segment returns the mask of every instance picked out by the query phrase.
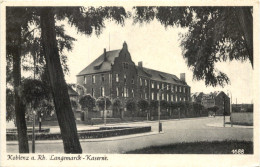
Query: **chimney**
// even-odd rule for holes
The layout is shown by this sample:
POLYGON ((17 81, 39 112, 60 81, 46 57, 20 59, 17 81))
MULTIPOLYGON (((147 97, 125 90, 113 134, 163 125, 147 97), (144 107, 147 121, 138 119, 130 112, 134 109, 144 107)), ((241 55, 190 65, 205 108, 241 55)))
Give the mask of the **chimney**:
POLYGON ((142 69, 143 65, 141 60, 139 63, 138 61, 138 67, 141 67, 142 69))
POLYGON ((106 48, 104 48, 104 61, 107 61, 106 48))
POLYGON ((185 77, 185 73, 180 73, 180 80, 186 82, 185 77))

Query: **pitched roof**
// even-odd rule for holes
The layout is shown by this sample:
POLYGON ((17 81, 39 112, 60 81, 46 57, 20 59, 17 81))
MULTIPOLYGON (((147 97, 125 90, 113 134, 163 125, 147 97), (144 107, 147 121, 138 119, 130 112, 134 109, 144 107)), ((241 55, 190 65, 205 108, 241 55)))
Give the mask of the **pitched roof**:
POLYGON ((195 93, 191 93, 191 97, 198 97, 201 93, 203 96, 203 92, 193 92, 195 93))
POLYGON ((187 83, 183 81, 182 81, 175 75, 159 71, 143 67, 136 66, 138 71, 138 75, 141 76, 149 78, 152 80, 163 82, 170 83, 178 85, 187 85, 187 83))
POLYGON ((71 86, 68 86, 68 92, 69 96, 78 96, 78 93, 74 90, 73 90, 71 86))
POLYGON ((114 63, 115 58, 118 57, 121 50, 113 50, 111 51, 107 51, 106 54, 107 59, 105 61, 104 54, 104 53, 101 55, 85 68, 80 72, 79 73, 78 75, 82 75, 96 73, 108 71, 112 70, 111 69, 111 65, 115 64, 114 63))

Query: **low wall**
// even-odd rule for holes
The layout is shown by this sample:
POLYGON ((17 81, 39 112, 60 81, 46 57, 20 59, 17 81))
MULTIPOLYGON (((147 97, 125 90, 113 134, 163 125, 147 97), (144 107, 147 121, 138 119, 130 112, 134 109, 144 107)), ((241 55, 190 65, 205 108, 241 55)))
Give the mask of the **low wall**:
POLYGON ((248 112, 240 113, 236 113, 232 112, 231 115, 232 123, 237 124, 253 125, 253 113, 246 113, 248 112))
MULTIPOLYGON (((101 138, 126 135, 142 133, 151 132, 151 126, 145 126, 141 127, 101 127, 100 129, 90 130, 84 130, 78 131, 78 137, 81 139, 100 138, 101 138)), ((60 133, 36 133, 35 138, 37 140, 61 140, 62 138, 60 133)), ((16 134, 11 133, 7 133, 6 136, 7 141, 14 141, 18 139, 18 135, 16 134)), ((32 134, 28 134, 29 141, 30 140, 32 139, 32 134)))

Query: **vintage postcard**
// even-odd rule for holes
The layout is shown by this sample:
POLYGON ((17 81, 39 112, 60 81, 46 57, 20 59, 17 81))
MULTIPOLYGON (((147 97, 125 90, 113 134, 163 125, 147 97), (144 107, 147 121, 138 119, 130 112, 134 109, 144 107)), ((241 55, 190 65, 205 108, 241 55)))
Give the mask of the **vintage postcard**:
POLYGON ((228 1, 210 1, 67 1, 1 1, 1 119, 0 132, 1 138, 0 167, 19 166, 170 166, 259 166, 259 75, 259 1, 232 0, 228 1))

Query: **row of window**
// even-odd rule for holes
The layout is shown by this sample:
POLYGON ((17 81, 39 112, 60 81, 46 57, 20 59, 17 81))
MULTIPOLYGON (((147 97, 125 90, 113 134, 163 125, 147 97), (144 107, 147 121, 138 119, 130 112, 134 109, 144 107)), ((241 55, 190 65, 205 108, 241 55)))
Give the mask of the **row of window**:
MULTIPOLYGON (((172 95, 166 94, 166 98, 165 100, 165 95, 163 92, 161 95, 161 100, 172 101, 172 102, 175 101, 188 101, 189 99, 185 97, 179 97, 176 95, 172 95)), ((121 93, 121 97, 129 97, 129 89, 125 87, 124 87, 121 93)), ((160 96, 158 92, 157 94, 153 92, 151 94, 151 100, 158 100, 160 99, 159 95, 160 96)), ((105 96, 105 89, 104 87, 100 87, 100 96, 105 96)), ((144 97, 143 97, 143 93, 140 93, 140 97, 145 99, 148 99, 148 93, 144 93, 144 97)), ((120 91, 118 87, 116 87, 116 96, 119 97, 120 97, 120 91)), ((134 92, 133 88, 132 90, 131 88, 131 97, 135 97, 134 92)), ((92 88, 91 94, 94 98, 95 91, 94 90, 94 88, 92 88)))
MULTIPOLYGON (((157 83, 153 81, 151 81, 151 88, 155 88, 155 84, 157 85, 157 89, 165 89, 177 92, 181 92, 186 93, 186 88, 181 86, 175 86, 170 84, 162 83, 157 83)), ((93 75, 91 77, 91 81, 94 85, 96 82, 96 77, 97 76, 93 75)), ((105 77, 104 74, 101 74, 100 76, 101 82, 104 82, 105 81, 105 77)), ((116 80, 116 82, 119 82, 119 74, 115 74, 116 80)), ((128 75, 124 74, 124 83, 128 82, 127 81, 127 76, 128 75)), ((144 86, 148 86, 148 82, 145 78, 144 81, 144 86)), ((112 77, 111 73, 110 75, 109 73, 109 81, 111 84, 112 77)), ((87 84, 87 76, 84 76, 84 83, 87 84)), ((142 80, 143 79, 139 78, 140 80, 139 82, 141 87, 143 84, 142 80)), ((134 77, 132 77, 131 83, 134 84, 134 77)))
MULTIPOLYGON (((95 75, 91 75, 91 83, 94 84, 96 83, 96 76, 95 75)), ((106 75, 102 74, 100 76, 100 81, 103 82, 105 81, 105 76, 106 75)), ((111 83, 112 79, 112 74, 107 75, 109 76, 109 83, 111 83)), ((84 76, 84 84, 87 84, 87 76, 84 76)))

